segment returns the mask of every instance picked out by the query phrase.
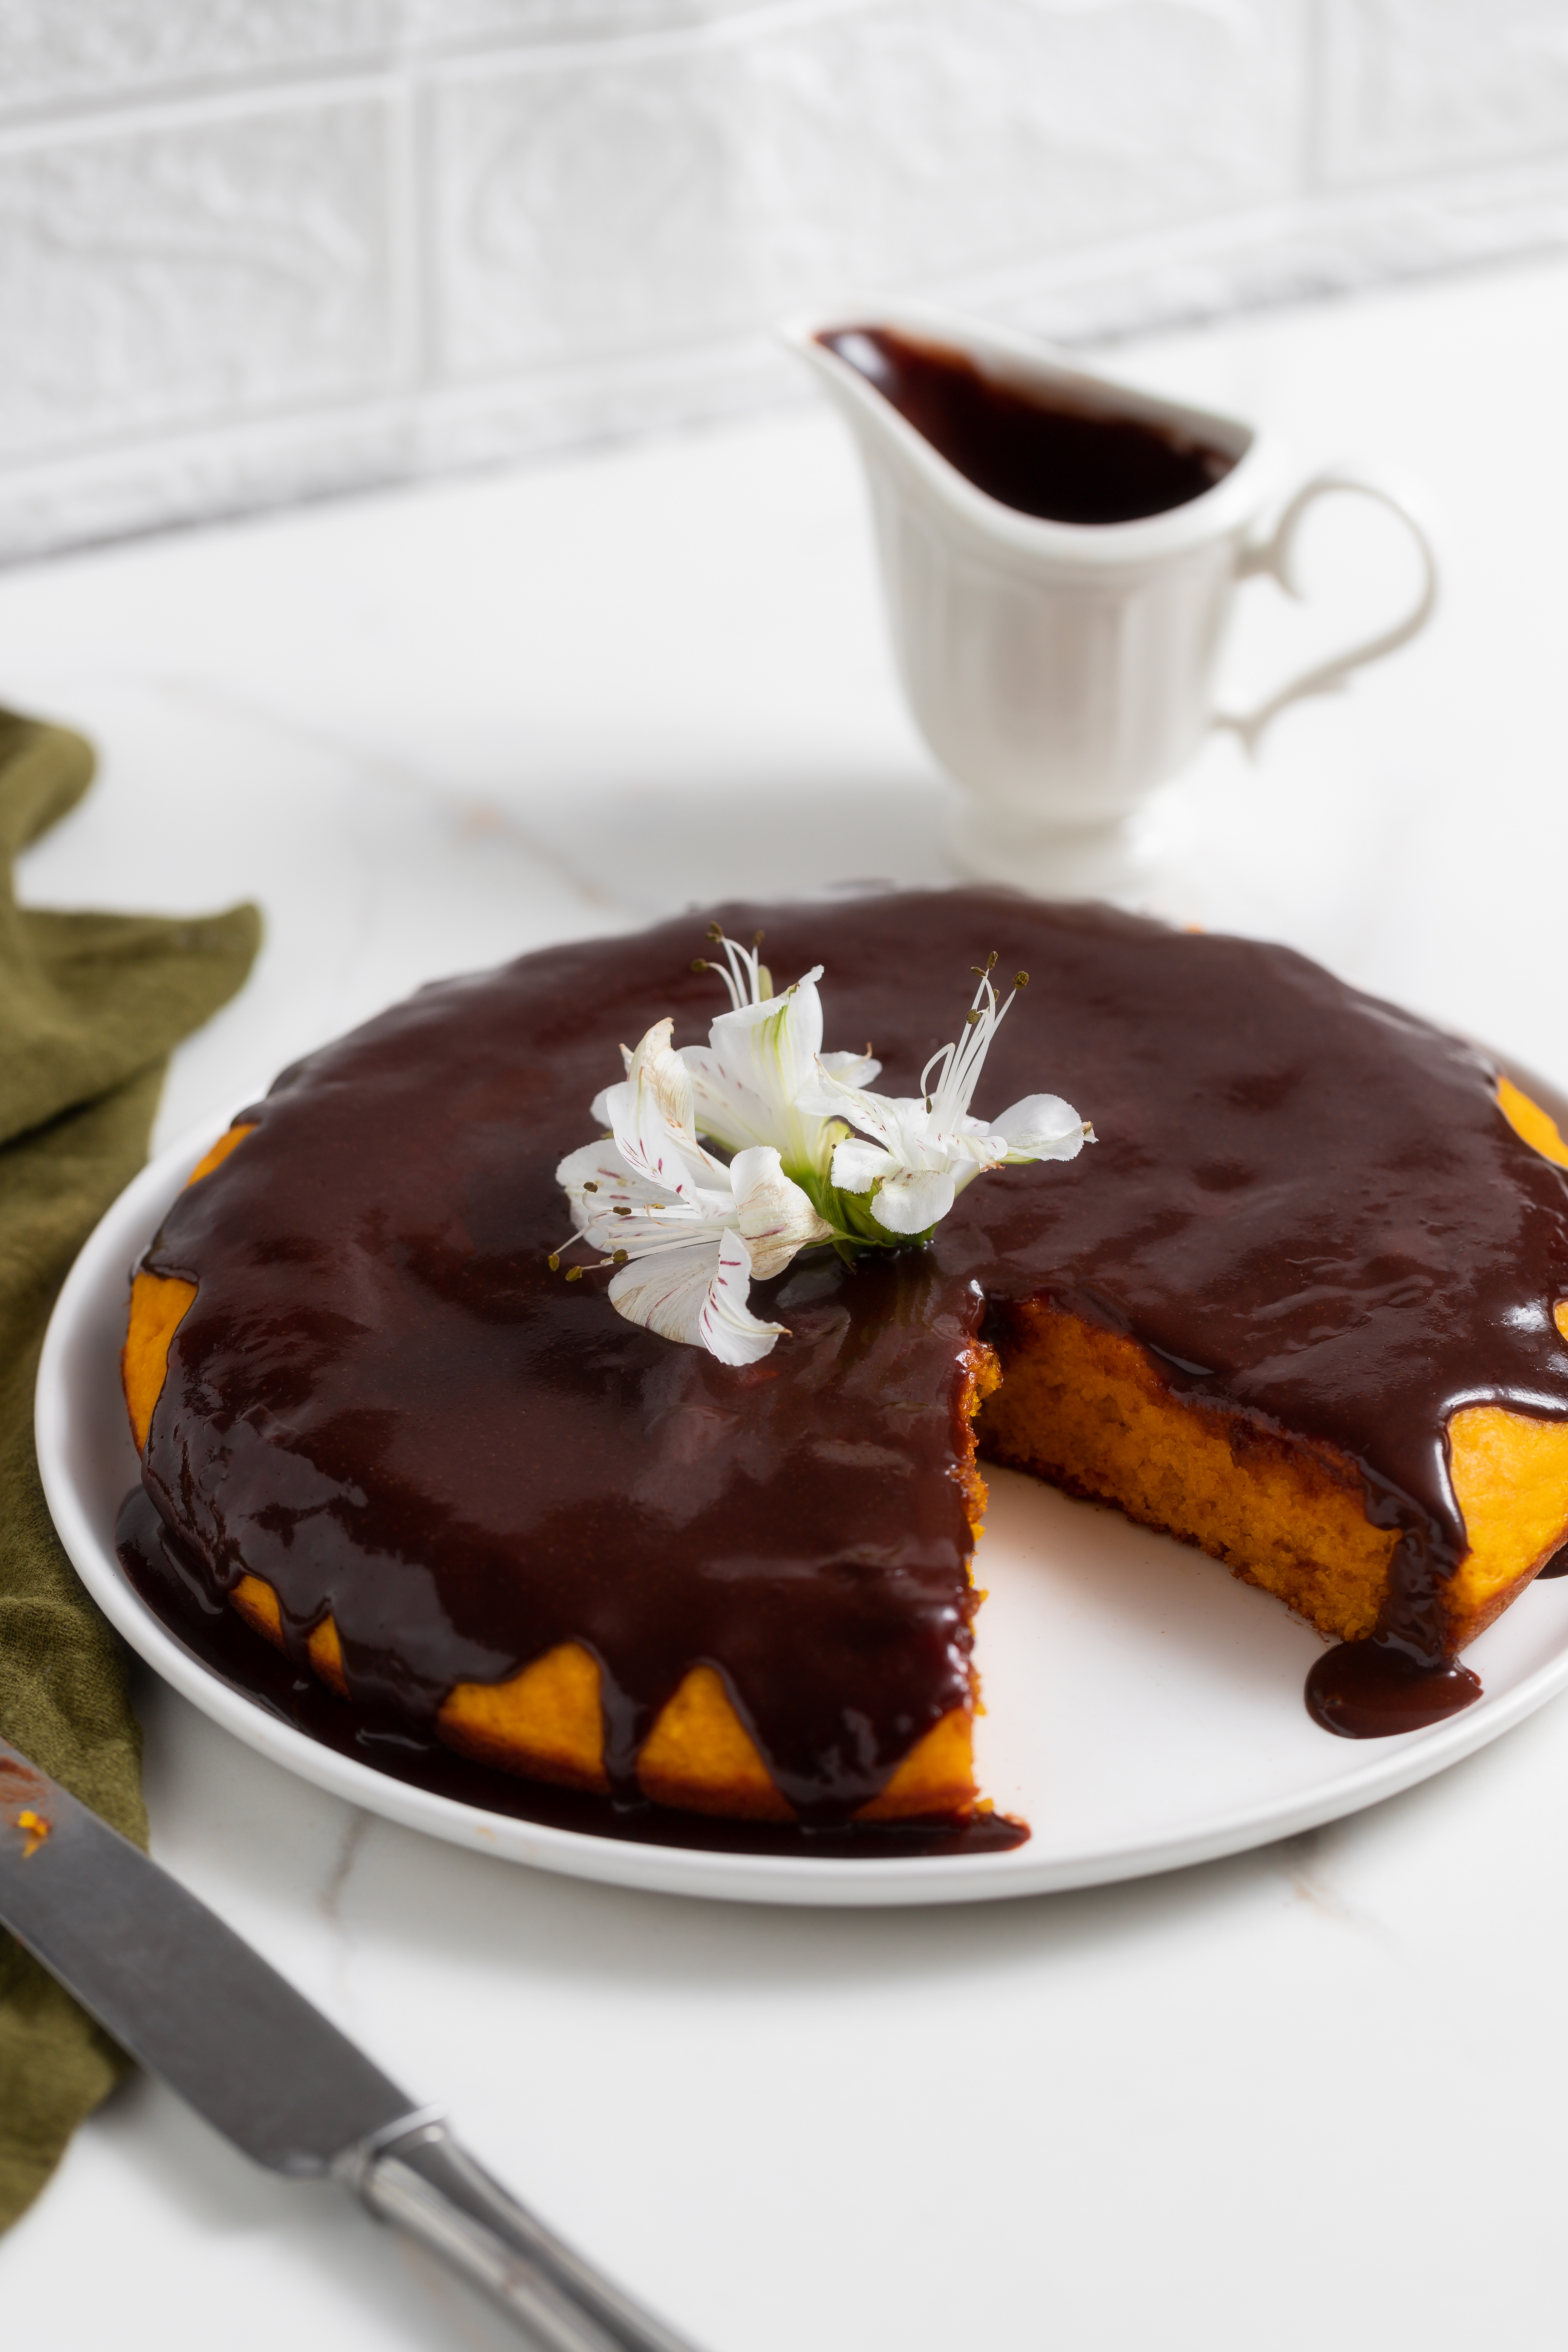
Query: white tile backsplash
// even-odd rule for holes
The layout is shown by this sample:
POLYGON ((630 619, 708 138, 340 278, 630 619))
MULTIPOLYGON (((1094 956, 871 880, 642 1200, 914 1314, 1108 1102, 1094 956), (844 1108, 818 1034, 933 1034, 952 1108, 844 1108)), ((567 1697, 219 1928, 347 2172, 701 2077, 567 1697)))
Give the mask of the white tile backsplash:
POLYGON ((1568 0, 0 0, 0 558, 17 558, 98 536, 805 395, 768 337, 779 313, 880 290, 964 302, 1077 340, 1568 243, 1568 0))
POLYGON ((374 394, 395 366, 397 347, 387 226, 389 144, 385 101, 371 95, 117 125, 0 153, 0 463, 202 422, 250 419, 300 402, 374 394))
MULTIPOLYGON (((680 26, 721 25, 731 20, 757 16, 772 20, 801 11, 773 0, 404 0, 402 19, 405 41, 415 48, 436 49, 477 42, 572 44, 680 26)), ((812 15, 822 15, 822 6, 806 0, 812 15)))
POLYGON ((399 0, 0 0, 0 112, 87 103, 110 106, 141 92, 196 80, 230 79, 328 65, 348 58, 373 58, 396 37, 400 20, 399 0))
POLYGON ((1563 0, 1323 0, 1326 76, 1323 152, 1326 173, 1336 183, 1436 170, 1474 162, 1516 160, 1527 154, 1568 147, 1568 8, 1563 0))
POLYGON ((1302 124, 1297 11, 1274 0, 1246 0, 1225 10, 1176 7, 1163 0, 1069 9, 1018 0, 896 0, 757 26, 746 39, 683 36, 562 61, 523 61, 505 75, 467 65, 437 81, 431 146, 437 369, 456 379, 742 332, 789 309, 834 299, 846 288, 929 288, 1145 227, 1282 195, 1293 185, 1302 124))

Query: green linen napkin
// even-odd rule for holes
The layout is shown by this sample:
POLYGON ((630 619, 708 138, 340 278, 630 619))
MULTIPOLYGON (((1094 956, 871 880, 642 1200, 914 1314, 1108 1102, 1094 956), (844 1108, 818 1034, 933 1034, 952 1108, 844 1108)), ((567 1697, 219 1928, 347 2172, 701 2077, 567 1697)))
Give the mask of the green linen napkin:
MULTIPOLYGON (((48 1517, 38 1477, 33 1437, 33 1388, 43 1332, 57 1292, 87 1234, 143 1161, 169 1051, 241 987, 260 940, 259 915, 249 906, 200 919, 44 911, 16 906, 11 871, 14 856, 73 806, 89 787, 95 761, 88 743, 66 730, 0 711, 0 1732, 121 1832, 145 1843, 138 1728, 129 1704, 124 1658, 118 1641, 77 1580, 48 1517)), ((125 2062, 106 2037, 11 1939, 0 1931, 0 2231, 17 2217, 43 2187, 74 2126, 110 2090, 125 2062)))

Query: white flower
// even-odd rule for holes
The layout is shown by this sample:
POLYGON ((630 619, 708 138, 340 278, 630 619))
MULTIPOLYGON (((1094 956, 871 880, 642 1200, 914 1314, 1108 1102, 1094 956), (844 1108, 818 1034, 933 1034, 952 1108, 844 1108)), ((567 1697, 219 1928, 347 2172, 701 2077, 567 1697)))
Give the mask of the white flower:
POLYGON ((820 1062, 817 1085, 805 1097, 808 1106, 825 1111, 833 1108, 861 1132, 838 1142, 831 1158, 831 1181, 846 1195, 873 1194, 870 1212, 883 1230, 904 1238, 925 1233, 951 1210, 959 1192, 980 1171, 1005 1164, 1075 1158, 1093 1132, 1068 1104, 1052 1095, 1029 1095, 989 1123, 971 1116, 970 1106, 989 1045, 1018 990, 999 1007, 986 967, 961 1037, 932 1056, 922 1075, 920 1097, 891 1098, 858 1088, 820 1062))
POLYGON ((593 1113, 612 1127, 616 1147, 627 1169, 681 1197, 693 1187, 718 1181, 721 1188, 728 1184, 728 1170, 699 1142, 694 1124, 693 1082, 682 1057, 672 1050, 673 1022, 668 1018, 654 1024, 627 1058, 626 1080, 603 1091, 593 1105, 593 1113))
POLYGON ((785 1327, 758 1320, 746 1307, 750 1280, 779 1274, 801 1247, 832 1234, 803 1191, 784 1174, 777 1150, 763 1145, 739 1151, 728 1167, 703 1149, 693 1129, 691 1076, 670 1045, 672 1024, 668 1019, 650 1028, 628 1061, 628 1078, 601 1097, 614 1133, 567 1156, 557 1169, 578 1234, 616 1266, 607 1294, 620 1314, 668 1338, 703 1347, 731 1365, 751 1362, 768 1353, 785 1327))
POLYGON ((785 1328, 753 1317, 746 1305, 751 1279, 777 1276, 802 1247, 830 1241, 847 1255, 929 1234, 974 1174, 1001 1164, 1075 1157, 1092 1131, 1056 1096, 1029 1095, 989 1124, 971 1115, 970 1105, 989 1044, 1014 998, 998 1007, 986 966, 962 1035, 928 1062, 918 1097, 890 1098, 868 1090, 881 1066, 869 1054, 824 1054, 818 965, 779 995, 756 950, 741 948, 715 928, 710 934, 724 950, 723 977, 732 1006, 711 1024, 708 1046, 674 1050, 672 1021, 655 1023, 633 1053, 623 1047, 626 1076, 597 1097, 593 1109, 612 1131, 562 1160, 556 1175, 568 1195, 575 1234, 614 1268, 607 1296, 626 1318, 738 1366, 765 1357, 785 1328))
POLYGON ((819 1066, 850 1086, 866 1086, 879 1074, 880 1064, 868 1054, 822 1053, 823 1014, 816 984, 824 968, 817 964, 781 995, 773 993, 771 976, 753 950, 744 950, 715 929, 710 935, 724 949, 728 967, 712 964, 729 989, 733 1009, 710 1024, 709 1045, 682 1048, 680 1056, 691 1075, 696 1128, 730 1152, 762 1143, 776 1147, 787 1167, 802 1174, 825 1174, 835 1138, 826 1118, 803 1108, 803 1096, 815 1083, 819 1066))

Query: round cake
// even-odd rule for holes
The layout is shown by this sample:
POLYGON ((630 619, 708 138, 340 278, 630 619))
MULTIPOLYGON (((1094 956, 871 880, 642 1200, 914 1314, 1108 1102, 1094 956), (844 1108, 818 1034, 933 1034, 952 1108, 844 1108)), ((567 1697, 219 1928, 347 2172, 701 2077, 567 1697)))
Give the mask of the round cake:
POLYGON ((622 1047, 668 1014, 678 1044, 699 1041, 719 1005, 701 956, 709 917, 550 950, 429 989, 298 1065, 237 1122, 174 1203, 135 1279, 123 1371, 145 1487, 173 1556, 369 1721, 401 1723, 503 1770, 680 1808, 802 1823, 963 1816, 974 1807, 972 1559, 984 1500, 974 1449, 1198 1544, 1406 1686, 1437 1692, 1458 1654, 1568 1538, 1568 1192, 1556 1128, 1477 1050, 1345 986, 1289 950, 980 889, 718 908, 730 936, 763 932, 780 982, 821 963, 831 1024, 912 1094, 990 955, 1032 982, 990 1046, 985 1108, 1049 1087, 1090 1119, 1100 1141, 1068 1166, 997 1168, 963 1192, 929 1243, 851 1262, 809 1248, 752 1301, 787 1332, 760 1361, 733 1365, 624 1319, 598 1276, 551 1264, 566 1223, 557 1168, 594 1130, 590 1105, 622 1071, 622 1047))

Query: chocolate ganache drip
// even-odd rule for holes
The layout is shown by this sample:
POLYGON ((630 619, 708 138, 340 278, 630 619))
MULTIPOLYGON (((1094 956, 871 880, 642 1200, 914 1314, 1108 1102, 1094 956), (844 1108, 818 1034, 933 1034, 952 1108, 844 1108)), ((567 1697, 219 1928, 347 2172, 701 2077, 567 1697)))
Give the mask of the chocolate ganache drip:
POLYGON ((215 1591, 252 1572, 275 1588, 294 1656, 330 1608, 356 1701, 426 1727, 455 1682, 500 1680, 562 1642, 582 1641, 601 1663, 611 1782, 629 1792, 639 1744, 692 1664, 717 1667, 778 1785, 806 1822, 840 1820, 876 1794, 919 1737, 968 1696, 973 1610, 961 1461, 967 1356, 984 1325, 1005 1349, 1009 1304, 1038 1296, 1142 1342, 1175 1393, 1335 1448, 1359 1465, 1370 1519, 1399 1533, 1380 1643, 1416 1668, 1446 1665, 1440 1592, 1466 1549, 1444 1446, 1449 1412, 1481 1401, 1557 1420, 1568 1415, 1568 1360, 1550 1311, 1568 1287, 1568 1187, 1503 1121, 1485 1057, 1278 947, 1172 930, 1107 910, 965 890, 717 910, 733 937, 763 929, 778 985, 821 961, 831 1045, 873 1041, 889 1092, 909 1092, 959 1017, 985 953, 1033 978, 990 1051, 979 1111, 1046 1089, 1067 1096, 1097 1129, 1099 1146, 1070 1165, 997 1171, 966 1191, 930 1246, 850 1268, 810 1253, 751 1302, 791 1331, 763 1361, 738 1370, 623 1321, 594 1275, 570 1285, 545 1262, 566 1224, 555 1164, 591 1132, 589 1104, 651 1021, 673 1014, 677 1044, 700 1042, 722 1002, 691 961, 708 917, 542 952, 422 992, 284 1074, 219 1176, 179 1196, 146 1261, 200 1287, 174 1341, 144 1465, 147 1491, 215 1591))

